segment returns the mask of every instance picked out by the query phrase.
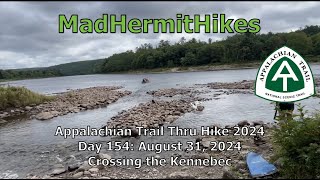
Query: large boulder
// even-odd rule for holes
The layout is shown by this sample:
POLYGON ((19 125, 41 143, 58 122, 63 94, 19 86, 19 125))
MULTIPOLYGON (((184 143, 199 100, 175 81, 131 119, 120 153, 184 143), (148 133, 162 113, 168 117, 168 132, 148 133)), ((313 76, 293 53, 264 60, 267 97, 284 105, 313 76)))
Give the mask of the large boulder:
POLYGON ((150 82, 149 79, 145 78, 143 78, 142 83, 144 84, 145 83, 149 83, 150 82))
POLYGON ((39 120, 44 120, 53 119, 51 118, 56 117, 60 115, 61 114, 57 111, 53 111, 49 112, 42 112, 36 115, 35 118, 39 120))
POLYGON ((35 116, 36 119, 41 120, 46 120, 51 119, 55 116, 52 114, 50 113, 52 112, 42 112, 40 113, 35 116))

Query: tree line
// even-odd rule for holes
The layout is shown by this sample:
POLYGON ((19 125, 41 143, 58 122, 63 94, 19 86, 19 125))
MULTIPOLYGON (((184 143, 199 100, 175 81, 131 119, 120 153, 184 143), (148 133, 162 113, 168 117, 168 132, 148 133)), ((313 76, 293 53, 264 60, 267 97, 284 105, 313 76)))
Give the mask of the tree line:
POLYGON ((63 75, 60 72, 60 71, 52 69, 42 69, 40 70, 0 70, 0 80, 11 80, 20 79, 39 78, 43 78, 48 77, 59 76, 63 75))
POLYGON ((320 26, 314 25, 316 26, 307 26, 296 31, 287 33, 274 33, 270 32, 266 34, 254 34, 252 33, 238 34, 230 36, 223 40, 213 42, 211 38, 206 41, 201 41, 194 38, 187 41, 183 36, 178 42, 172 43, 168 41, 161 40, 155 47, 151 44, 143 44, 134 51, 130 50, 122 53, 115 54, 105 59, 104 63, 100 69, 102 73, 127 71, 132 70, 175 67, 204 65, 209 64, 224 63, 241 63, 246 62, 261 61, 277 49, 282 47, 287 46, 295 50, 303 56, 308 58, 313 57, 319 60, 320 52, 320 26))

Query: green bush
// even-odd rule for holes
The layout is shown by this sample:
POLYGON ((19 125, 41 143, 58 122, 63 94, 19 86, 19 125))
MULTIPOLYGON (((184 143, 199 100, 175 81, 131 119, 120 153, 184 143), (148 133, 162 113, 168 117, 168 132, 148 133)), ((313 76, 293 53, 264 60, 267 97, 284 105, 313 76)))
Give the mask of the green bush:
POLYGON ((7 108, 18 107, 23 107, 32 104, 39 104, 43 102, 48 101, 52 99, 52 97, 39 94, 31 91, 24 87, 17 87, 9 86, 7 87, 0 87, 0 110, 3 110, 7 108))
POLYGON ((274 131, 274 143, 276 158, 280 158, 284 161, 280 171, 283 177, 295 179, 306 178, 320 178, 320 113, 316 113, 311 117, 305 117, 305 112, 303 112, 303 107, 299 107, 300 114, 292 119, 279 120, 279 124, 280 128, 274 131))

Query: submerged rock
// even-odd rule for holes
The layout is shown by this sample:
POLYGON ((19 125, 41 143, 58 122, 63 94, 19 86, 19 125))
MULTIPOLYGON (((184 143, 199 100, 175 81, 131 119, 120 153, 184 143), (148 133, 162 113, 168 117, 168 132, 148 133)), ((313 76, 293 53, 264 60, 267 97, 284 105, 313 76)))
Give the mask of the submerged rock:
POLYGON ((149 83, 150 82, 149 79, 145 78, 143 78, 142 83, 144 84, 145 83, 149 83))

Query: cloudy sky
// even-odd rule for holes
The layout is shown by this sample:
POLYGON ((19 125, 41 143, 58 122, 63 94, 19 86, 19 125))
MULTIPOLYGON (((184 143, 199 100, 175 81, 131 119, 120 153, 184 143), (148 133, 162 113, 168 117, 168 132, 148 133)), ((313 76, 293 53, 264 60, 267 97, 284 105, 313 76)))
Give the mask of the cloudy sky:
POLYGON ((72 14, 78 14, 80 18, 88 18, 95 19, 99 18, 104 14, 127 14, 128 19, 133 18, 174 18, 177 13, 187 14, 193 16, 193 14, 200 14, 225 13, 228 18, 244 18, 248 20, 258 17, 261 21, 260 25, 262 33, 271 32, 287 32, 298 29, 307 25, 320 25, 320 2, 232 2, 41 2, 0 2, 0 69, 36 67, 44 67, 64 63, 83 60, 88 60, 107 57, 115 53, 133 49, 143 43, 150 43, 155 44, 161 40, 169 40, 172 42, 178 41, 183 35, 186 39, 194 38, 205 40, 211 38, 215 40, 219 40, 231 34, 163 34, 159 33, 139 34, 133 34, 129 33, 125 34, 112 34, 108 33, 100 34, 72 34, 69 29, 65 34, 58 34, 58 14, 65 14, 68 18, 72 14))

